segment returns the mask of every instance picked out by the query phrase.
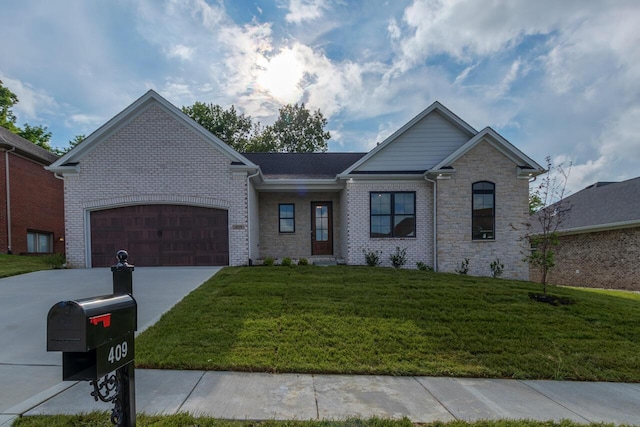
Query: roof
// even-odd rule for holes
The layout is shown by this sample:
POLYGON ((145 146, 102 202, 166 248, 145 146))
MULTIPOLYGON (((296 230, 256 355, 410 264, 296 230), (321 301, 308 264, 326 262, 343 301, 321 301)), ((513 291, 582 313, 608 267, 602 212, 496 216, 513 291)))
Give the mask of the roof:
POLYGON ((5 128, 0 126, 0 147, 5 147, 9 149, 13 148, 22 155, 45 165, 48 165, 54 162, 58 159, 57 155, 17 135, 5 128))
POLYGON ((158 105, 179 122, 185 125, 199 135, 207 142, 221 151, 236 166, 255 169, 257 167, 243 156, 203 127, 153 90, 150 90, 91 134, 47 169, 56 172, 75 172, 77 165, 85 155, 135 117, 143 112, 153 103, 158 105))
POLYGON ((600 182, 593 184, 570 196, 566 197, 563 201, 569 210, 560 225, 558 231, 563 232, 572 232, 593 231, 626 227, 631 226, 640 226, 640 177, 620 182, 600 182))
POLYGON ((346 152, 340 153, 335 152, 333 153, 242 153, 245 157, 255 164, 260 166, 263 175, 268 179, 284 179, 307 178, 313 179, 334 178, 361 158, 368 153, 350 153, 346 152))

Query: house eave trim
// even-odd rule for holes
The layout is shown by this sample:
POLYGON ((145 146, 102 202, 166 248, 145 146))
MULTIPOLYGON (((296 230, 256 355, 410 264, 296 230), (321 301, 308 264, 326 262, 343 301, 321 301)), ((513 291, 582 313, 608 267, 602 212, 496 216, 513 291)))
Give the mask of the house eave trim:
POLYGON ((570 229, 559 230, 558 233, 561 235, 568 235, 581 234, 595 232, 608 231, 636 227, 640 227, 640 220, 632 220, 628 221, 622 221, 613 223, 579 227, 570 228, 570 229))
POLYGON ((339 191, 344 188, 344 184, 336 179, 317 179, 313 180, 307 179, 265 179, 261 182, 255 184, 255 189, 262 192, 269 191, 297 191, 301 190, 318 192, 316 191, 339 191))

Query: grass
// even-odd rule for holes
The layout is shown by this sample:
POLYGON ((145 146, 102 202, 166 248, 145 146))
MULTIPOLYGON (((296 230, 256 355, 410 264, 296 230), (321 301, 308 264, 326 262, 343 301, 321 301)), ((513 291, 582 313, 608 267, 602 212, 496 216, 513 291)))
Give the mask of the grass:
POLYGON ((34 256, 12 255, 0 254, 0 278, 55 268, 59 268, 64 262, 64 256, 60 254, 50 255, 34 256))
MULTIPOLYGON (((203 417, 195 417, 185 414, 167 416, 151 416, 139 415, 136 420, 138 426, 169 427, 177 426, 220 427, 567 427, 585 426, 570 421, 552 422, 541 422, 526 420, 519 421, 513 420, 469 422, 461 421, 413 424, 408 419, 392 420, 374 418, 366 420, 358 419, 351 419, 344 421, 243 421, 221 420, 203 417)), ((19 418, 12 426, 16 427, 74 427, 87 426, 104 427, 111 426, 108 413, 94 413, 77 416, 68 415, 52 416, 31 416, 19 418)), ((586 425, 596 427, 613 427, 614 424, 593 423, 586 425)))
POLYGON ((640 382, 640 295, 632 293, 603 293, 570 288, 550 288, 551 293, 576 300, 577 304, 558 307, 532 301, 527 293, 540 291, 540 286, 533 283, 406 270, 346 266, 326 267, 289 267, 226 268, 189 295, 136 340, 137 367, 150 368, 316 373, 407 375, 640 382))

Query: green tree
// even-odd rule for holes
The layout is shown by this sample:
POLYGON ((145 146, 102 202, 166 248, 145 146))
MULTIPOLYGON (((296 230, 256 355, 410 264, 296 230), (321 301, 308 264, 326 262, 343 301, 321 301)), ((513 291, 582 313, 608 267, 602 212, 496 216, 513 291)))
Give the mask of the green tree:
POLYGON ((49 132, 47 127, 40 125, 32 126, 27 123, 25 123, 22 129, 18 129, 15 133, 24 138, 45 149, 49 151, 54 151, 50 145, 50 141, 52 136, 51 132, 49 132))
POLYGON ((200 102, 195 102, 192 106, 182 107, 182 111, 216 136, 229 145, 238 151, 248 151, 247 147, 250 143, 252 132, 255 128, 250 117, 238 112, 233 105, 227 110, 223 109, 220 105, 208 104, 200 102))
MULTIPOLYGON (((540 271, 541 277, 540 281, 543 286, 543 292, 545 296, 550 272, 556 262, 555 249, 559 242, 559 228, 567 216, 571 208, 570 204, 565 199, 566 186, 571 168, 571 163, 566 167, 561 163, 554 165, 549 155, 546 159, 547 172, 534 192, 540 200, 534 202, 534 206, 545 206, 532 215, 532 222, 537 224, 527 224, 528 228, 527 237, 532 248, 531 253, 524 257, 524 261, 540 271)), ((530 210, 532 204, 530 197, 530 210)))
POLYGON ((54 152, 59 155, 63 155, 65 154, 83 141, 86 137, 83 133, 78 135, 74 136, 74 138, 69 141, 68 142, 68 146, 62 149, 56 148, 53 149, 54 152))
POLYGON ((18 129, 16 125, 15 126, 16 119, 11 109, 14 105, 18 103, 18 98, 16 94, 11 91, 11 90, 4 86, 2 81, 0 79, 0 126, 4 127, 15 133, 18 129))
POLYGON ((530 215, 532 215, 537 212, 542 208, 544 207, 544 204, 541 198, 539 193, 539 189, 537 189, 530 193, 529 198, 529 211, 530 215))
POLYGON ((323 152, 327 151, 328 146, 327 142, 331 136, 329 132, 324 130, 327 121, 319 110, 312 112, 307 109, 304 104, 298 105, 297 103, 293 105, 289 104, 282 107, 279 111, 279 116, 273 125, 266 127, 262 135, 262 144, 271 149, 262 151, 295 152, 323 152))

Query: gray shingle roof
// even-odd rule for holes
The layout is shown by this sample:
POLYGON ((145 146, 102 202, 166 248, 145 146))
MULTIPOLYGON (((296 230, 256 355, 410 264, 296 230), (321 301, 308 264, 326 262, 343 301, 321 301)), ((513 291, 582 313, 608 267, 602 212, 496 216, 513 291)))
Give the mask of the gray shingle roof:
POLYGON ((14 147, 20 153, 45 165, 49 165, 58 159, 58 156, 51 152, 46 150, 35 144, 13 133, 7 129, 0 126, 0 146, 14 147))
POLYGON ((599 182, 563 199, 569 210, 558 231, 568 230, 585 227, 602 227, 632 221, 640 221, 640 177, 620 182, 599 182))
POLYGON ((303 179, 307 178, 322 179, 335 178, 336 175, 342 172, 366 154, 367 153, 242 153, 246 158, 260 167, 264 176, 271 179, 294 179, 298 178, 303 179))

